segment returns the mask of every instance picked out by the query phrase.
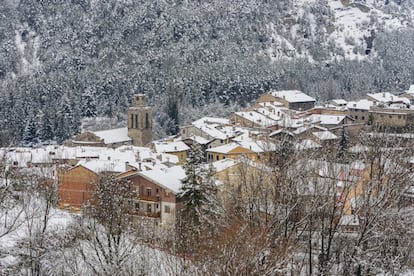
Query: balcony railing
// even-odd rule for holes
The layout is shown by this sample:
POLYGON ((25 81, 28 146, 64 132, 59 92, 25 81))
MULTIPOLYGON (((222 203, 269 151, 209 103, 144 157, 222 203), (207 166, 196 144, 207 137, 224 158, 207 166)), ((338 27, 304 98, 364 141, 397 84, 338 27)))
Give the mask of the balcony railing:
POLYGON ((160 197, 158 196, 154 196, 142 195, 138 195, 138 199, 140 200, 149 201, 158 202, 160 201, 160 197))
POLYGON ((146 212, 134 210, 130 210, 128 213, 131 215, 138 216, 144 216, 154 218, 160 218, 161 214, 160 212, 146 212))

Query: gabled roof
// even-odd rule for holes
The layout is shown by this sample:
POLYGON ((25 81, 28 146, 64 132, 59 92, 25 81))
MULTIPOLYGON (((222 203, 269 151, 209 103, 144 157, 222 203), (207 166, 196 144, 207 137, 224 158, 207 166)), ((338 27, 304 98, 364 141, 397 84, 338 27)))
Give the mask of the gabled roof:
POLYGON ((122 128, 113 129, 107 130, 90 132, 92 133, 103 140, 105 144, 109 144, 127 142, 132 141, 132 140, 128 135, 128 129, 129 128, 126 127, 122 128))
POLYGON ((332 115, 324 114, 320 115, 318 114, 314 114, 309 117, 312 121, 312 122, 321 124, 322 125, 335 125, 342 124, 342 121, 347 117, 344 115, 332 115))
POLYGON ((177 142, 154 142, 155 151, 158 153, 166 153, 177 152, 186 151, 190 149, 184 142, 180 141, 175 141, 177 142))
POLYGON ((352 101, 348 102, 347 107, 350 109, 369 110, 370 108, 370 107, 374 105, 374 102, 369 100, 363 99, 362 100, 356 101, 352 101))
POLYGON ((236 142, 232 142, 232 143, 205 150, 208 152, 213 152, 217 153, 228 154, 238 148, 242 148, 243 149, 247 151, 245 152, 260 153, 274 150, 276 149, 276 145, 272 143, 263 141, 240 141, 236 142))
POLYGON ((378 93, 368 93, 367 96, 374 100, 378 102, 385 103, 391 103, 400 102, 408 104, 410 104, 410 103, 409 99, 397 96, 397 95, 392 94, 389 92, 382 92, 378 93))
POLYGON ((208 152, 212 152, 226 154, 230 153, 232 151, 237 148, 241 148, 243 147, 239 144, 235 142, 234 142, 220 146, 212 148, 205 150, 208 152))
POLYGON ((193 141, 201 145, 205 145, 209 143, 210 142, 212 141, 207 139, 206 139, 203 137, 195 135, 192 135, 188 137, 183 139, 183 140, 187 140, 188 139, 193 141))
POLYGON ((230 119, 211 117, 203 117, 193 122, 192 124, 197 127, 208 124, 221 125, 229 124, 230 123, 230 119))
POLYGON ((283 90, 281 91, 271 91, 270 94, 278 98, 284 99, 285 100, 290 103, 303 102, 313 102, 317 101, 315 99, 300 91, 296 90, 283 90))
POLYGON ((348 102, 346 100, 342 99, 335 99, 331 100, 331 103, 335 104, 333 105, 342 106, 347 105, 348 102))
POLYGON ((125 162, 113 161, 96 160, 86 161, 83 160, 78 162, 78 164, 74 167, 81 166, 82 166, 97 174, 103 172, 115 172, 119 173, 124 172, 126 171, 126 167, 125 162))
POLYGON ((248 111, 246 112, 235 112, 235 114, 243 118, 260 126, 263 127, 273 126, 273 125, 277 124, 277 121, 266 116, 258 112, 254 111, 248 111))
POLYGON ((139 172, 139 174, 151 181, 159 185, 164 188, 169 190, 175 194, 179 192, 182 186, 181 180, 185 178, 186 175, 184 169, 180 166, 175 166, 169 168, 161 169, 157 169, 139 172))

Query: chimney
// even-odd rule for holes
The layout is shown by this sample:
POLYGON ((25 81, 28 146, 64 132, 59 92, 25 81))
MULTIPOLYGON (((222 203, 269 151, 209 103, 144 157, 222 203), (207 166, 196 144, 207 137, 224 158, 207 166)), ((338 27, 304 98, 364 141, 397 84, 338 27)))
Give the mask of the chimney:
POLYGON ((129 169, 129 163, 127 160, 125 163, 125 171, 128 171, 129 169))
POLYGON ((141 162, 140 163, 139 161, 138 166, 139 171, 142 171, 141 162))

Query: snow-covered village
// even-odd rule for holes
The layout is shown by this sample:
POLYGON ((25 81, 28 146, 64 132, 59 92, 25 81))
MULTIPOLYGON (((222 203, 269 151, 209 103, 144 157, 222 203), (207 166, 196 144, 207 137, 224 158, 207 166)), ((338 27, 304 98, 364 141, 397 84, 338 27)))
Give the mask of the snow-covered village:
POLYGON ((145 94, 134 94, 131 108, 127 109, 128 127, 96 131, 85 131, 58 145, 2 148, 1 152, 2 168, 2 195, 7 206, 1 214, 2 228, 1 242, 2 246, 2 265, 6 267, 22 260, 52 254, 54 261, 48 269, 56 269, 56 261, 63 273, 71 273, 70 269, 78 273, 94 272, 106 274, 120 264, 124 273, 142 264, 140 250, 156 256, 145 260, 144 274, 188 274, 218 271, 224 274, 267 271, 274 273, 294 272, 300 273, 309 269, 336 271, 350 258, 393 258, 411 255, 411 234, 402 245, 386 231, 387 226, 403 231, 407 219, 412 219, 414 202, 413 166, 414 162, 413 144, 414 134, 403 132, 412 125, 414 91, 413 87, 399 96, 386 92, 367 94, 367 98, 354 101, 335 99, 317 106, 315 99, 297 90, 271 91, 260 96, 254 104, 225 118, 203 117, 181 128, 178 134, 158 140, 152 140, 152 107, 147 104, 145 94), (56 243, 71 230, 77 235, 87 235, 54 252, 56 243), (200 262, 211 262, 207 258, 229 258, 225 267, 200 262), (158 260, 168 254, 172 259, 166 264, 158 260), (245 243, 252 243, 253 249, 243 253, 245 243), (67 254, 76 255, 76 260, 67 260, 67 254), (82 267, 69 268, 68 262, 82 267), (18 184, 31 186, 28 191, 23 188, 18 184), (245 253, 242 258, 231 256, 245 253))
POLYGON ((64 1, 0 0, 0 275, 181 275, 414 275, 414 2, 406 0, 241 0, 236 1, 142 0, 80 0, 64 1))

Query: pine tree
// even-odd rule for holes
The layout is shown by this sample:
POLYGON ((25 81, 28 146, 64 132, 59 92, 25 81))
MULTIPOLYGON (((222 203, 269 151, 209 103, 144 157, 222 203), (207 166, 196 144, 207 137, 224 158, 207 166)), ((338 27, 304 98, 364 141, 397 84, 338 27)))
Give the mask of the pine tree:
POLYGON ((23 140, 24 144, 28 145, 32 145, 38 142, 38 138, 36 128, 36 123, 34 117, 32 113, 30 113, 27 118, 25 128, 23 134, 23 140))
POLYGON ((203 222, 208 221, 219 215, 219 211, 217 197, 217 190, 213 176, 214 171, 211 165, 207 170, 203 164, 204 160, 205 162, 204 154, 200 145, 195 144, 190 152, 186 162, 183 166, 186 173, 186 178, 182 181, 183 185, 180 192, 177 196, 183 203, 183 207, 181 211, 182 218, 188 223, 194 226, 196 226, 203 222))
POLYGON ((53 131, 53 127, 52 123, 50 119, 50 114, 46 112, 40 111, 37 117, 37 135, 39 139, 39 140, 44 141, 52 140, 54 136, 53 131))
POLYGON ((166 107, 166 111, 167 117, 165 121, 165 127, 167 130, 167 134, 170 135, 174 135, 178 133, 179 131, 179 121, 178 100, 178 91, 177 93, 178 88, 177 88, 176 84, 171 84, 169 90, 169 94, 167 100, 166 107))
POLYGON ((97 113, 96 106, 96 102, 93 94, 92 91, 88 90, 87 90, 83 93, 82 97, 81 108, 81 113, 82 117, 96 117, 97 113))

